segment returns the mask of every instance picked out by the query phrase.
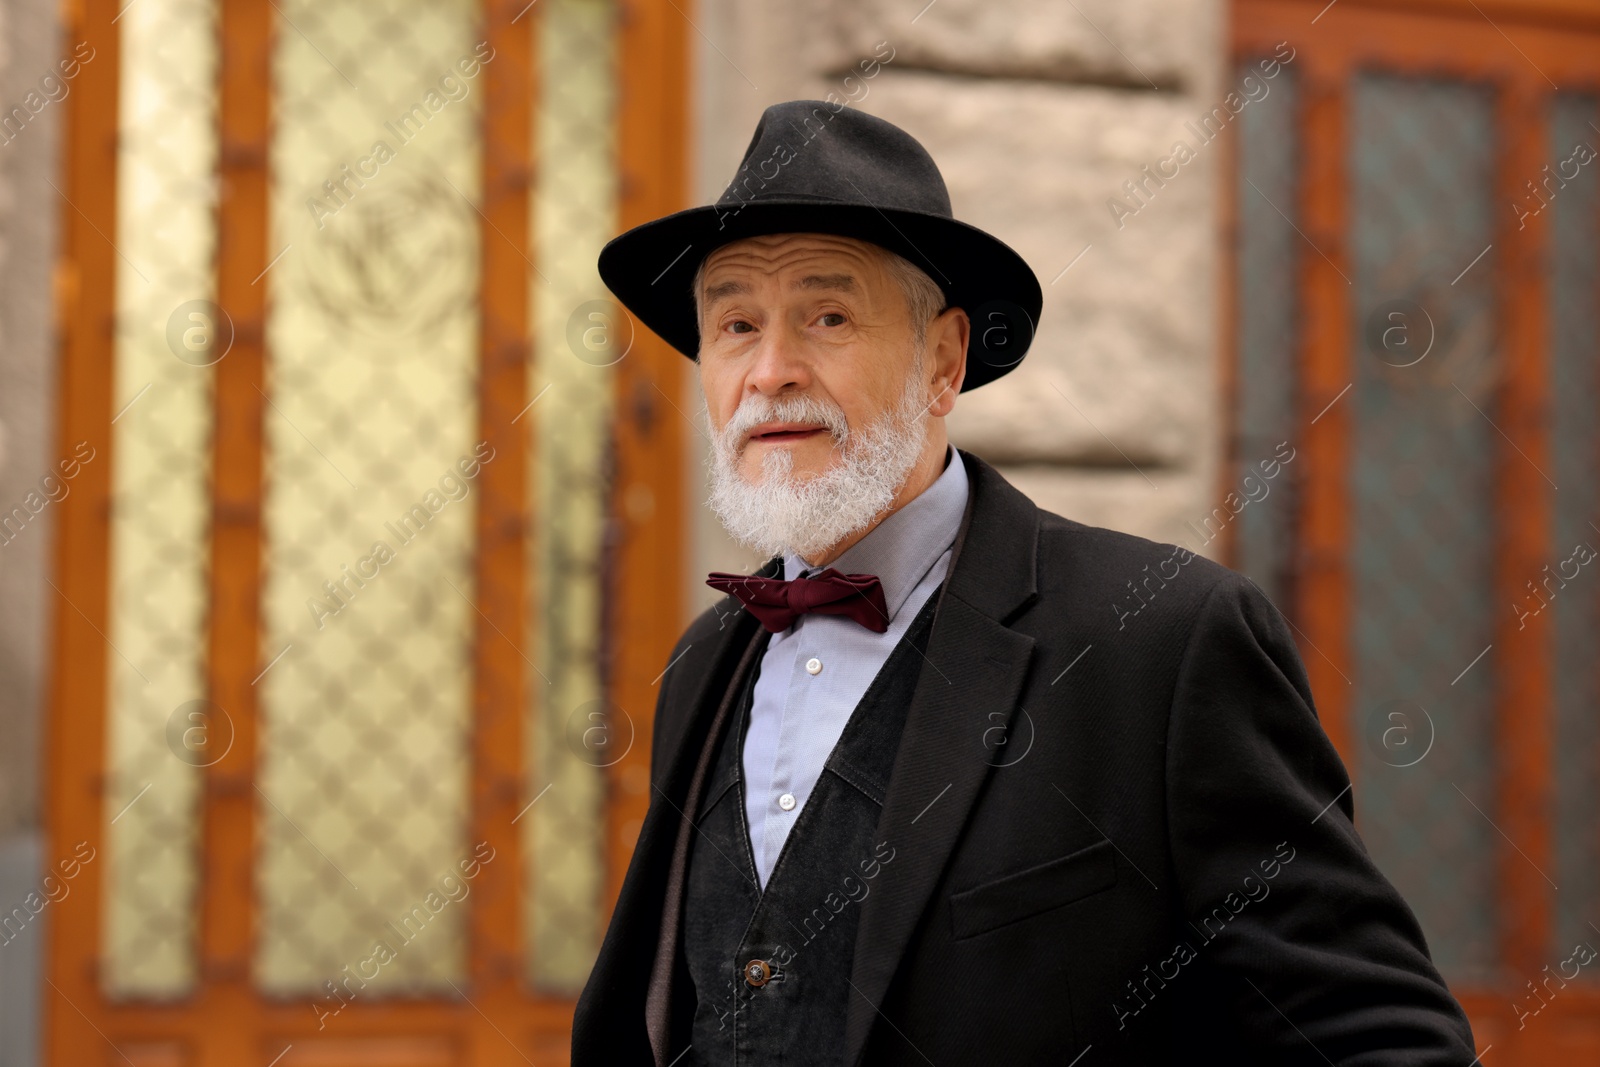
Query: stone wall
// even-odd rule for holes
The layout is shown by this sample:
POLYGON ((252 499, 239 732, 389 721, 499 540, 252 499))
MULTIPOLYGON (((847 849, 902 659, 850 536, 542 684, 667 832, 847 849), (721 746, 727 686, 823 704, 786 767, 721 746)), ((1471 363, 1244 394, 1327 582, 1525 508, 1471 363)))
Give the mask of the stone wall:
MULTIPOLYGON (((947 423, 955 443, 988 459, 1042 507, 1074 519, 1166 541, 1194 540, 1182 524, 1210 512, 1221 454, 1217 370, 1220 141, 1208 144, 1189 131, 1224 97, 1225 10, 1219 2, 1080 0, 1049 4, 1014 0, 798 0, 701 0, 693 14, 697 32, 697 203, 712 202, 732 177, 762 109, 780 99, 837 97, 904 127, 928 148, 943 172, 957 217, 986 229, 1018 249, 1039 277, 1046 297, 1036 340, 1024 363, 999 381, 962 396, 947 423), (1195 150, 1170 179, 1144 169, 1170 156, 1178 140, 1195 150), (861 77, 860 59, 892 54, 870 79, 861 77)), ((690 601, 697 609, 717 597, 701 583, 707 569, 745 569, 757 562, 727 540, 713 514, 694 508, 696 557, 689 568, 690 601)), ((686 412, 700 404, 693 366, 685 364, 686 412)), ((693 459, 692 487, 703 486, 703 451, 693 459)))

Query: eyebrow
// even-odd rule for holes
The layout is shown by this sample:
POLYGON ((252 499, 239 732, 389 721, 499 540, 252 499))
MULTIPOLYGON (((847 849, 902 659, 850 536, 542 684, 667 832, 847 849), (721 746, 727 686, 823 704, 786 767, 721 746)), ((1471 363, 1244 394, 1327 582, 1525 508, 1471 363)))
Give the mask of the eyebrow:
POLYGON ((857 290, 856 282, 853 276, 847 273, 835 273, 824 275, 809 275, 800 279, 792 288, 805 289, 831 289, 852 293, 857 290))
POLYGON ((711 286, 707 286, 704 292, 705 303, 711 303, 728 296, 747 294, 751 291, 746 284, 737 280, 731 280, 711 286))
MULTIPOLYGON (((858 292, 858 286, 855 278, 850 273, 840 273, 804 276, 796 281, 790 288, 805 290, 824 290, 829 289, 849 293, 858 292)), ((704 301, 708 304, 729 296, 750 294, 750 287, 741 280, 729 280, 706 288, 704 292, 704 301)))

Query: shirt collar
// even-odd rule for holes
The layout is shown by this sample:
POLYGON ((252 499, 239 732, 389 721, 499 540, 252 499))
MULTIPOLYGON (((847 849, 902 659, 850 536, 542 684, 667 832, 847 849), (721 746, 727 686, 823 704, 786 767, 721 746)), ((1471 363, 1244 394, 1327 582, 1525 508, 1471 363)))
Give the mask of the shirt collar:
MULTIPOLYGON (((843 573, 868 573, 879 577, 891 621, 919 582, 956 539, 966 506, 969 487, 964 464, 952 445, 947 445, 944 470, 928 488, 898 509, 831 563, 814 569, 820 571, 832 567, 843 573)), ((790 554, 784 560, 784 578, 792 580, 802 575, 808 566, 797 554, 790 554)))

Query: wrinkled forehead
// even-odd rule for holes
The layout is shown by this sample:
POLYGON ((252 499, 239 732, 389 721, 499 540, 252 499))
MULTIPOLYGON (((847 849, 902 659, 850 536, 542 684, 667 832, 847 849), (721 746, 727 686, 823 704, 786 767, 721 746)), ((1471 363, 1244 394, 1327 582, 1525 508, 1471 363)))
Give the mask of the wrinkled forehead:
POLYGON ((804 290, 830 289, 850 293, 868 293, 882 281, 884 252, 876 245, 847 236, 808 234, 776 234, 742 239, 719 247, 708 256, 701 269, 701 297, 707 301, 750 291, 755 284, 773 280, 784 282, 788 288, 804 290))

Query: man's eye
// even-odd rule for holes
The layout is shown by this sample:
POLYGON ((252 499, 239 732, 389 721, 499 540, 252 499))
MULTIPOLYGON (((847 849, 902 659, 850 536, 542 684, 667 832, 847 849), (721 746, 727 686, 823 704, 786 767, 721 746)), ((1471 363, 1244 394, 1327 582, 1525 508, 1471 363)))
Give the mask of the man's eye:
POLYGON ((730 331, 736 333, 747 333, 754 329, 753 325, 747 322, 741 320, 731 323, 729 326, 730 331))
POLYGON ((820 317, 819 322, 825 326, 832 326, 843 325, 847 318, 842 313, 828 313, 820 317))

